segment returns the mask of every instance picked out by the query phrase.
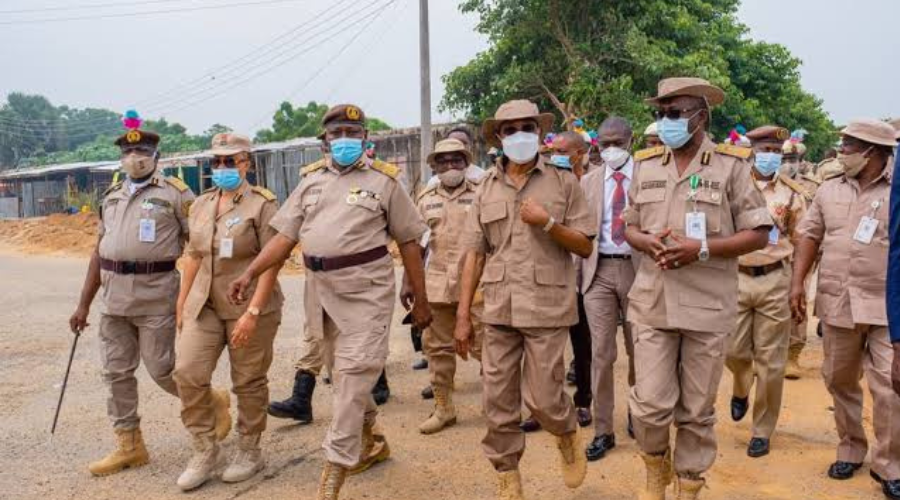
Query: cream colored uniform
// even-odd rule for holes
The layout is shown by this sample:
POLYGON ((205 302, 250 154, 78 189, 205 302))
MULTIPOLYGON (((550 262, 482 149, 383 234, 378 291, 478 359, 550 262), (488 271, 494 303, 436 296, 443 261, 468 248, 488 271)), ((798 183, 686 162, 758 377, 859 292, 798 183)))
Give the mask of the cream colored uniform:
POLYGON ((595 216, 589 211, 582 191, 573 172, 550 166, 539 156, 523 187, 517 188, 505 173, 500 163, 489 171, 475 197, 466 226, 465 246, 487 256, 481 280, 484 288, 483 402, 488 429, 482 443, 484 451, 496 470, 500 472, 516 470, 525 447, 525 437, 519 427, 523 399, 532 416, 550 433, 559 436, 574 432, 577 427, 574 404, 563 388, 565 373, 563 356, 569 332, 567 328, 577 322, 575 266, 571 254, 538 227, 534 227, 522 221, 519 212, 522 202, 529 197, 542 204, 559 223, 592 238, 596 235, 598 224, 595 216))
MULTIPOLYGON (((792 321, 791 324, 791 332, 789 350, 796 350, 798 357, 807 341, 808 319, 804 319, 802 323, 798 324, 792 321)), ((816 177, 813 172, 814 168, 809 168, 804 173, 798 174, 794 179, 798 185, 804 189, 809 196, 810 202, 814 197, 822 181, 816 177)), ((810 283, 813 273, 812 271, 805 281, 805 288, 808 294, 810 287, 810 283)), ((809 164, 813 167, 815 165, 809 164)))
MULTIPOLYGON (((328 349, 333 349, 335 366, 333 419, 324 443, 327 461, 345 467, 354 467, 361 458, 361 434, 364 421, 374 423, 376 408, 371 391, 383 369, 388 352, 389 331, 396 298, 393 260, 388 254, 372 262, 330 271, 306 271, 304 306, 308 335, 324 340, 328 349)), ((301 242, 304 256, 326 258, 352 255, 387 245, 392 238, 400 245, 419 239, 427 229, 412 201, 398 181, 400 171, 396 166, 363 157, 357 164, 340 170, 326 158, 304 168, 305 178, 272 220, 270 225, 286 238, 301 242)))
POLYGON ((891 389, 891 366, 893 352, 888 333, 885 297, 888 242, 889 200, 893 159, 889 159, 881 177, 863 189, 856 180, 842 176, 824 182, 799 228, 801 234, 821 244, 821 258, 815 313, 823 323, 824 351, 823 374, 827 388, 834 398, 834 415, 840 441, 836 460, 860 464, 866 457, 868 445, 862 422, 863 395, 859 380, 864 372, 873 400, 873 424, 876 439, 872 456, 872 471, 885 480, 900 480, 900 400, 891 389), (877 227, 870 243, 860 242, 854 237, 864 216, 877 220, 877 227))
MULTIPOLYGON (((273 342, 281 320, 282 294, 277 283, 265 308, 260 311, 255 332, 247 345, 234 349, 229 343, 234 327, 247 308, 247 304, 234 305, 227 299, 228 285, 243 273, 265 245, 277 233, 268 225, 277 210, 276 196, 267 190, 244 182, 222 212, 216 214, 222 190, 215 188, 207 191, 196 200, 190 212, 190 241, 185 253, 200 261, 200 266, 184 305, 182 331, 177 339, 178 354, 174 376, 182 403, 181 420, 192 435, 213 437, 215 429, 215 417, 210 387, 212 375, 223 349, 228 348, 233 389, 238 399, 238 429, 241 435, 258 434, 265 430, 268 399, 268 384, 267 373, 273 357, 273 342), (222 247, 223 240, 231 240, 231 256, 222 247)), ((256 285, 254 281, 247 295, 252 297, 256 285)))
POLYGON ((99 249, 101 261, 118 263, 116 270, 101 269, 102 296, 104 307, 99 330, 103 368, 103 379, 109 387, 108 414, 117 430, 131 430, 139 427, 137 380, 133 374, 142 360, 154 381, 169 394, 178 395, 172 377, 175 361, 175 309, 179 288, 180 275, 174 268, 163 272, 135 274, 136 263, 172 263, 180 257, 188 232, 187 212, 195 196, 180 179, 165 177, 158 170, 147 185, 131 193, 128 180, 113 185, 102 200, 99 249))
MULTIPOLYGON (((456 322, 456 314, 459 297, 459 283, 463 253, 462 237, 469 210, 474 201, 476 190, 481 181, 481 177, 474 181, 466 180, 452 192, 439 183, 426 189, 418 198, 417 208, 431 230, 428 246, 429 251, 426 262, 426 288, 433 319, 432 323, 423 333, 423 350, 428 357, 432 387, 452 390, 456 369, 456 355, 453 334, 456 322)), ((475 338, 470 347, 470 352, 476 359, 481 360, 482 326, 480 320, 484 302, 479 301, 473 305, 472 314, 475 338)))
POLYGON ((781 407, 785 369, 792 322, 789 299, 791 276, 791 259, 798 234, 796 228, 805 213, 811 199, 804 189, 785 175, 779 175, 771 181, 752 181, 763 194, 775 225, 770 232, 769 243, 766 248, 739 257, 737 327, 730 336, 726 364, 734 377, 733 395, 738 398, 747 398, 756 378, 756 393, 753 404, 753 420, 752 437, 769 439, 775 429, 781 407))
MULTIPOLYGON (((675 470, 680 474, 699 474, 710 468, 716 458, 715 402, 724 362, 727 337, 734 328, 737 311, 737 258, 710 257, 706 262, 696 262, 680 269, 661 270, 651 258, 643 258, 630 293, 628 316, 632 323, 634 339, 636 382, 631 391, 630 404, 637 441, 645 454, 663 454, 670 446, 670 427, 674 421, 677 430, 674 455, 675 470)), ((705 214, 708 235, 713 238, 731 236, 737 232, 773 225, 762 194, 751 185, 749 149, 730 146, 717 146, 707 138, 683 175, 679 175, 671 151, 664 147, 645 150, 634 155, 640 167, 629 192, 630 202, 623 217, 628 224, 653 235, 668 228, 678 234, 685 234, 685 214, 695 210, 689 199, 691 175, 700 176, 695 209, 705 214)))

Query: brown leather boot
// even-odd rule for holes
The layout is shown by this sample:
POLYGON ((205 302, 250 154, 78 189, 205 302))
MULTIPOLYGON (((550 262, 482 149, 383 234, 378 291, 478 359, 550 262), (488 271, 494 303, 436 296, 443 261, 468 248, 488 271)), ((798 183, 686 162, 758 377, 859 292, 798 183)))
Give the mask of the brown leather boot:
POLYGON ((338 500, 339 496, 340 490, 348 474, 348 469, 340 465, 334 464, 330 462, 326 462, 320 479, 319 488, 317 493, 316 500, 338 500))
POLYGON ((520 474, 518 470, 508 471, 498 472, 497 500, 524 500, 520 474))
POLYGON ((665 500, 666 487, 672 482, 673 472, 671 458, 671 453, 668 449, 664 455, 652 455, 641 452, 641 456, 644 461, 646 469, 646 485, 639 495, 639 500, 665 500))
POLYGON ((697 500, 699 497, 700 490, 705 486, 705 480, 702 478, 693 479, 679 476, 676 488, 677 490, 677 500, 697 500))
POLYGON ((456 424, 457 420, 456 412, 452 400, 452 390, 440 387, 433 387, 435 404, 435 408, 430 417, 419 426, 420 433, 427 435, 437 433, 445 428, 456 424))
POLYGON ((363 427, 360 459, 357 465, 348 470, 348 475, 355 475, 365 471, 377 464, 386 461, 390 456, 390 449, 384 435, 380 431, 376 430, 376 423, 371 424, 365 423, 363 427))
POLYGON ((139 427, 131 430, 115 430, 117 448, 100 460, 89 464, 90 473, 96 476, 104 476, 116 473, 127 468, 143 466, 149 462, 149 455, 142 439, 142 435, 139 427))
POLYGON ((562 476, 567 487, 573 489, 578 487, 582 484, 586 474, 587 466, 587 461, 583 446, 577 431, 556 437, 558 447, 560 454, 560 461, 562 476))

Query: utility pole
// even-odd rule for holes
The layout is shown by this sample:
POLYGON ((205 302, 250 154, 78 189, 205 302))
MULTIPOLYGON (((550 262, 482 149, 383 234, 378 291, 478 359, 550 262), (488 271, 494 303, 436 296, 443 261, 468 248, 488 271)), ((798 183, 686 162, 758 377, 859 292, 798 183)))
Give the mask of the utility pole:
POLYGON ((428 0, 419 0, 419 8, 420 28, 419 32, 420 44, 420 112, 421 116, 420 137, 420 169, 418 182, 423 185, 427 176, 427 164, 426 160, 432 149, 431 112, 430 60, 429 23, 428 0))

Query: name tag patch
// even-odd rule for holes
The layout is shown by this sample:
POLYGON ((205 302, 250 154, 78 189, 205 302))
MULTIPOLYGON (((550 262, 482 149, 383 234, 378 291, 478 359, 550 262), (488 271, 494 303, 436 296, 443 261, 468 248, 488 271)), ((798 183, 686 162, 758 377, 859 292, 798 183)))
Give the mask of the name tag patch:
POLYGON ((641 183, 641 189, 657 189, 666 188, 668 182, 664 180, 655 180, 653 181, 645 181, 641 183))

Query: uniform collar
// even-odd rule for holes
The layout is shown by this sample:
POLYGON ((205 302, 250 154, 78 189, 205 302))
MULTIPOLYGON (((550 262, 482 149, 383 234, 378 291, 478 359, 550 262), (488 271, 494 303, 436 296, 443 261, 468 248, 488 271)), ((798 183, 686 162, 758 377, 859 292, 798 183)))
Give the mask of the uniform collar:
POLYGON ((359 159, 353 165, 343 168, 344 169, 338 167, 333 164, 333 160, 331 155, 326 155, 325 159, 326 163, 327 169, 339 175, 350 173, 350 171, 358 169, 363 170, 370 167, 375 162, 363 153, 359 159))
POLYGON ((666 167, 669 173, 676 181, 680 182, 691 177, 692 175, 699 174, 705 166, 703 160, 706 157, 711 158, 714 154, 717 145, 707 137, 709 136, 705 136, 703 141, 695 156, 692 160, 682 176, 678 176, 678 170, 674 154, 670 148, 666 146, 666 152, 664 162, 668 160, 666 167))

